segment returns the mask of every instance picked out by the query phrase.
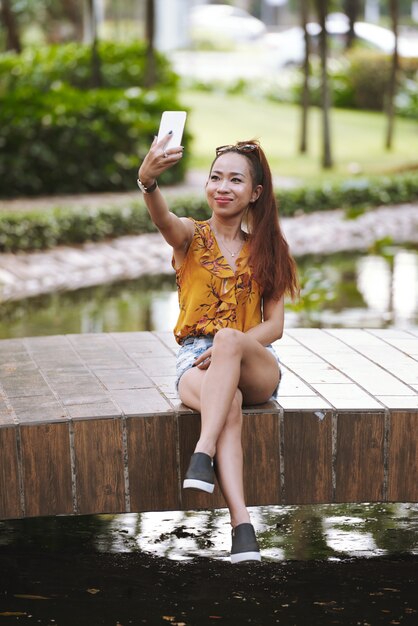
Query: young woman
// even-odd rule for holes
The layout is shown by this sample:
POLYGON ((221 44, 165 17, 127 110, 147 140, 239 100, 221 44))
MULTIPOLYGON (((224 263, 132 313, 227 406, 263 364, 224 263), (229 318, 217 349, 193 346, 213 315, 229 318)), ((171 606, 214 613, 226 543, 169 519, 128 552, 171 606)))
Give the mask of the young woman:
POLYGON ((294 297, 298 291, 296 268, 280 228, 270 169, 263 151, 257 141, 242 142, 217 148, 206 185, 206 196, 212 215, 206 222, 178 217, 171 213, 157 184, 157 176, 180 161, 183 148, 166 148, 171 134, 159 141, 155 139, 138 172, 138 184, 142 190, 151 219, 172 248, 179 295, 180 313, 174 332, 180 347, 177 359, 177 384, 181 402, 201 413, 201 432, 182 487, 214 492, 214 470, 230 512, 232 529, 231 562, 260 561, 260 551, 245 503, 243 483, 243 456, 241 440, 242 420, 242 405, 263 404, 277 391, 280 379, 279 361, 271 344, 282 336, 284 321, 284 293, 294 297))

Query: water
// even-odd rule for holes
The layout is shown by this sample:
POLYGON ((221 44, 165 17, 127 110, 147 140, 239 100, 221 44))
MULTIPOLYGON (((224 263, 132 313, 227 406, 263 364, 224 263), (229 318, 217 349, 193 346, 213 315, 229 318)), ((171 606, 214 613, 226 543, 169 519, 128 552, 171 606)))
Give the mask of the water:
MULTIPOLYGON (((177 561, 189 561, 201 556, 220 561, 229 561, 230 537, 231 529, 227 509, 202 511, 185 511, 114 515, 101 515, 74 517, 58 517, 0 521, 0 549, 6 546, 29 550, 34 546, 51 553, 55 551, 83 553, 144 553, 177 561)), ((418 504, 366 504, 351 504, 253 507, 249 510, 256 530, 264 560, 273 562, 318 559, 334 561, 357 557, 372 557, 404 554, 418 555, 418 504)))
MULTIPOLYGON (((331 257, 311 257, 298 260, 302 286, 302 299, 295 305, 287 304, 286 327, 380 327, 395 326, 405 328, 418 325, 418 252, 414 249, 392 248, 379 255, 335 255, 331 257)), ((70 292, 63 292, 0 305, 0 338, 57 334, 64 333, 115 332, 146 330, 169 330, 174 327, 178 310, 174 276, 170 274, 143 278, 139 280, 107 285, 70 292)))

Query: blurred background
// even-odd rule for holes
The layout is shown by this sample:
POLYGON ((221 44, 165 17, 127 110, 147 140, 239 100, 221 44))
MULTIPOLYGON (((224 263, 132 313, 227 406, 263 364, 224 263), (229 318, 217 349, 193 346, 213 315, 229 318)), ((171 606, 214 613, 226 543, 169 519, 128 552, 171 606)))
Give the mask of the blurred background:
POLYGON ((0 96, 2 100, 0 123, 0 195, 7 196, 131 189, 133 171, 158 126, 159 115, 164 108, 186 108, 190 112, 185 142, 193 141, 183 167, 169 173, 167 182, 183 181, 188 169, 207 169, 215 145, 251 135, 261 138, 278 176, 306 180, 397 172, 417 166, 418 50, 418 2, 409 0, 237 0, 225 4, 188 0, 1 0, 0 67, 0 96), (58 156, 63 168, 53 167, 58 156))
MULTIPOLYGON (((75 267, 50 253, 58 246, 76 246, 79 255, 90 242, 114 243, 129 254, 126 237, 153 232, 135 183, 137 168, 157 131, 163 109, 187 110, 184 160, 160 179, 174 212, 205 220, 208 216, 203 187, 215 146, 256 137, 261 141, 270 161, 285 231, 298 262, 302 284, 302 301, 288 307, 288 325, 416 326, 418 311, 417 203, 418 191, 418 0, 237 0, 223 3, 181 0, 0 0, 0 263, 1 335, 135 329, 170 330, 177 313, 174 279, 169 261, 161 259, 150 269, 143 257, 125 271, 116 272, 117 258, 109 253, 106 272, 71 282, 75 267), (42 264, 34 250, 46 255, 42 264)), ((99 263, 96 259, 80 261, 79 266, 99 263)))

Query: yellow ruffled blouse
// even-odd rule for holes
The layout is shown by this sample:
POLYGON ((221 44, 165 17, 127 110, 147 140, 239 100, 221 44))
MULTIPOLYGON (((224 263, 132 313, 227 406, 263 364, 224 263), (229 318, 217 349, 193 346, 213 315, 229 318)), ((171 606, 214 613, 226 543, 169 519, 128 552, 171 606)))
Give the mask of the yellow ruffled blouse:
POLYGON ((180 311, 178 320, 174 330, 176 340, 180 343, 188 336, 213 335, 220 329, 227 327, 237 329, 244 332, 257 325, 262 321, 262 294, 260 285, 254 279, 249 262, 249 251, 248 240, 243 246, 236 260, 236 272, 231 268, 222 253, 208 222, 192 220, 195 227, 194 236, 185 259, 180 268, 176 269, 176 274, 180 311))

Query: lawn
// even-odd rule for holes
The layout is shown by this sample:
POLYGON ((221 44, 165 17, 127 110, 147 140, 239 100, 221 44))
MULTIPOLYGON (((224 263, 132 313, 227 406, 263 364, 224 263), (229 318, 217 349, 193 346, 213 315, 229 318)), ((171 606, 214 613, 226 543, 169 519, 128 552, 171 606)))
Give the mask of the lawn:
POLYGON ((312 107, 309 123, 309 154, 302 157, 298 152, 299 133, 301 112, 297 106, 255 100, 245 96, 227 96, 222 94, 185 91, 182 95, 182 103, 191 109, 187 124, 194 137, 190 168, 207 170, 211 162, 215 146, 253 138, 260 139, 270 161, 274 176, 279 177, 303 179, 307 182, 322 179, 338 179, 353 175, 354 171, 368 175, 394 172, 407 167, 418 166, 418 126, 415 121, 397 118, 396 122, 394 147, 391 152, 384 149, 386 118, 380 113, 333 109, 331 118, 332 144, 334 167, 331 171, 322 171, 320 153, 321 111, 312 107))

